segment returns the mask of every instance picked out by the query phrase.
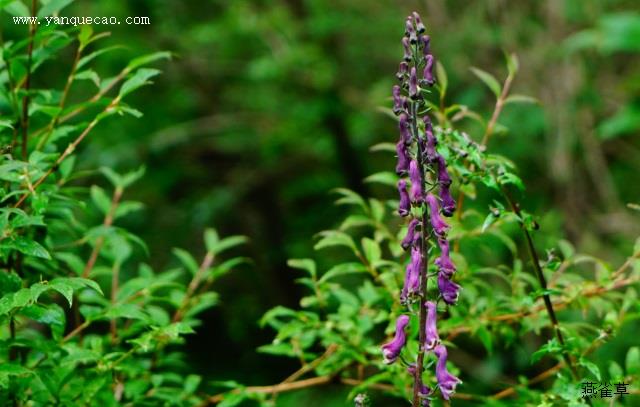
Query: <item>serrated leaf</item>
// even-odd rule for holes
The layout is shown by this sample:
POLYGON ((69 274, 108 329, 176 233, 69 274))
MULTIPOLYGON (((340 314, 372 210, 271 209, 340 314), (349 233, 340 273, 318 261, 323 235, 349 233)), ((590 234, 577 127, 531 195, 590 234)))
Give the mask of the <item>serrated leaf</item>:
POLYGON ((501 87, 499 83, 493 75, 485 71, 475 67, 471 67, 470 70, 495 94, 496 98, 499 98, 501 93, 501 87))

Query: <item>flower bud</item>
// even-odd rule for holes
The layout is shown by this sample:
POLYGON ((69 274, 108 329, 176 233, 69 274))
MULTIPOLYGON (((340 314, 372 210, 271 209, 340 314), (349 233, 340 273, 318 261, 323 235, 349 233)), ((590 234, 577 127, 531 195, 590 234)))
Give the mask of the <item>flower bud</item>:
POLYGON ((408 146, 411 142, 412 138, 410 128, 408 115, 404 112, 399 115, 399 120, 400 140, 408 146))
POLYGON ((394 85, 392 91, 393 99, 394 107, 393 105, 393 110, 394 114, 399 115, 403 110, 403 102, 401 94, 401 90, 400 86, 396 85, 394 85))
POLYGON ((420 248, 413 246, 411 253, 411 262, 406 266, 404 285, 400 297, 401 303, 406 303, 406 302, 410 296, 419 292, 420 284, 420 273, 422 266, 422 258, 420 248))
POLYGON ((406 21, 405 26, 405 35, 407 35, 411 44, 416 44, 418 39, 417 36, 416 31, 414 27, 410 16, 406 21))
POLYGON ((422 35, 420 38, 421 45, 423 50, 423 53, 424 57, 425 57, 430 54, 430 37, 427 35, 422 35))
POLYGON ((438 161, 438 182, 439 182, 441 186, 445 186, 448 187, 451 183, 452 181, 447 170, 445 158, 438 154, 435 159, 438 161))

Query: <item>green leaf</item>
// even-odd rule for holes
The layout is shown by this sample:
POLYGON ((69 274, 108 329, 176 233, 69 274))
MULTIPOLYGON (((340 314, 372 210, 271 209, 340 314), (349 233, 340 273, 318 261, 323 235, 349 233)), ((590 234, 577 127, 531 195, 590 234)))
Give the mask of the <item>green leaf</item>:
POLYGON ((49 260, 51 259, 51 257, 47 250, 37 242, 23 236, 14 236, 14 237, 0 241, 0 248, 4 248, 13 249, 18 251, 29 256, 37 257, 49 260))
POLYGON ((492 344, 493 346, 493 342, 491 333, 483 326, 479 326, 475 333, 475 334, 482 343, 489 354, 491 354, 493 349, 492 344))
POLYGON ((204 237, 205 244, 207 252, 213 252, 214 250, 215 245, 219 242, 219 236, 216 230, 211 228, 209 228, 205 230, 204 237))
POLYGON ((595 377, 596 381, 600 382, 601 380, 601 375, 599 367, 594 363, 590 361, 585 358, 580 358, 579 362, 578 363, 579 365, 584 367, 595 377))
POLYGON ((525 95, 515 94, 511 94, 513 95, 510 95, 505 99, 504 104, 517 103, 524 103, 535 104, 540 105, 541 103, 537 98, 525 95))
POLYGON ((191 254, 184 250, 179 248, 174 248, 173 253, 180 261, 191 274, 194 275, 196 274, 199 268, 198 264, 191 254))
POLYGON ((517 73, 519 69, 519 60, 516 54, 514 53, 506 53, 505 51, 505 55, 507 66, 509 76, 513 78, 517 73))
POLYGON ((342 263, 334 266, 321 276, 319 280, 320 283, 326 282, 336 277, 350 274, 354 274, 367 273, 368 271, 366 267, 362 263, 354 262, 350 262, 348 263, 342 263))
POLYGON ((151 82, 148 80, 162 72, 156 69, 142 68, 133 73, 135 74, 131 77, 125 81, 120 89, 119 97, 122 98, 141 87, 151 83, 151 82))
POLYGON ((377 263, 381 258, 381 250, 379 244, 375 241, 369 238, 364 237, 361 242, 363 249, 365 257, 369 263, 373 265, 377 263))
POLYGON ((501 93, 501 87, 499 83, 493 75, 487 72, 475 67, 471 67, 470 70, 483 82, 488 86, 491 91, 495 94, 496 98, 499 98, 501 93))
POLYGON ((127 70, 132 71, 139 67, 153 62, 162 59, 171 59, 171 52, 161 51, 135 58, 135 59, 131 60, 127 66, 127 70))
POLYGON ((321 238, 314 247, 315 250, 319 250, 327 247, 336 246, 344 246, 348 247, 355 253, 359 253, 353 240, 350 236, 345 233, 337 231, 324 231, 320 233, 321 238))
POLYGON ((38 10, 37 16, 42 19, 45 17, 51 16, 58 13, 61 10, 68 5, 74 1, 72 0, 51 0, 38 10))
POLYGON ((398 181, 398 177, 395 173, 387 171, 382 171, 384 172, 379 172, 371 175, 365 178, 363 182, 372 183, 377 183, 393 187, 395 188, 398 181))
POLYGON ((289 259, 287 263, 288 266, 293 268, 307 271, 311 277, 315 279, 317 275, 317 271, 315 261, 306 257, 305 259, 289 259))
POLYGON ((436 82, 440 90, 440 97, 445 98, 448 85, 448 78, 444 67, 440 61, 436 61, 436 82))
POLYGON ((214 254, 218 254, 233 247, 246 243, 248 240, 248 238, 244 236, 229 236, 231 237, 224 238, 216 243, 212 245, 212 247, 207 249, 214 254))
POLYGON ((58 292, 66 298, 69 303, 70 308, 72 306, 73 298, 73 286, 66 280, 57 279, 50 282, 50 287, 54 290, 58 292))
POLYGON ((90 194, 93 202, 100 211, 105 215, 109 213, 111 206, 111 199, 107 195, 104 190, 96 185, 93 185, 90 190, 90 194))
POLYGON ((640 348, 636 346, 629 348, 625 360, 626 371, 628 375, 632 376, 636 376, 640 375, 640 348))

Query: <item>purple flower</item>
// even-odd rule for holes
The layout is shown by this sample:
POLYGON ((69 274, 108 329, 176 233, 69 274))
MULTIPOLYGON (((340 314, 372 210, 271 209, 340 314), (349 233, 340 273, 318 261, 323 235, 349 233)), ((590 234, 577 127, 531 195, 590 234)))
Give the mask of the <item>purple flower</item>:
POLYGON ((419 220, 414 218, 410 222, 408 226, 407 232, 401 243, 402 249, 407 250, 410 246, 418 241, 420 237, 420 233, 415 230, 419 224, 419 220))
POLYGON ((449 242, 445 239, 437 239, 441 250, 441 255, 436 259, 434 263, 438 268, 439 272, 444 274, 446 277, 450 278, 456 270, 456 268, 454 264, 451 260, 449 256, 449 242))
POLYGON ((428 161, 433 162, 436 158, 437 154, 436 150, 437 140, 433 134, 432 129, 432 125, 429 116, 424 116, 423 119, 425 126, 426 145, 425 145, 423 153, 425 154, 428 161))
POLYGON ((400 81, 402 81, 406 75, 408 75, 409 70, 407 62, 403 61, 399 64, 399 68, 396 74, 396 78, 400 81))
POLYGON ((405 37, 403 37, 402 42, 404 49, 404 53, 403 57, 404 61, 409 62, 411 61, 412 57, 412 52, 410 43, 409 38, 405 37))
POLYGON ((424 33, 426 30, 426 28, 421 19, 420 15, 416 12, 414 11, 412 14, 414 22, 415 20, 416 28, 417 32, 420 34, 424 33))
POLYGON ((405 28, 406 26, 405 33, 409 38, 411 44, 413 44, 417 43, 417 34, 412 22, 411 17, 408 17, 406 21, 405 28))
POLYGON ((420 38, 420 42, 422 43, 423 49, 423 54, 426 59, 427 55, 430 55, 430 37, 427 35, 422 35, 420 38))
POLYGON ((408 264, 406 268, 404 284, 400 297, 401 303, 405 303, 408 299, 410 295, 414 294, 419 291, 420 275, 420 269, 415 267, 412 255, 412 261, 408 264))
POLYGON ((382 346, 382 351, 385 363, 390 364, 394 362, 398 357, 400 353, 406 342, 406 335, 404 331, 406 326, 409 322, 409 316, 405 315, 400 315, 397 320, 396 325, 396 329, 394 339, 382 346))
POLYGON ((438 287, 443 299, 447 304, 452 305, 456 303, 458 299, 460 286, 452 281, 443 273, 439 271, 438 276, 438 287))
POLYGON ((408 145, 411 143, 411 134, 409 126, 409 120, 407 114, 403 112, 399 116, 399 123, 400 137, 401 141, 408 145))
POLYGON ((423 78, 426 83, 430 86, 432 86, 435 82, 433 75, 433 71, 434 59, 433 55, 429 54, 428 53, 425 57, 425 67, 423 73, 423 78))
POLYGON ((419 166, 416 159, 410 161, 409 168, 409 175, 411 183, 410 193, 411 201, 418 204, 424 202, 424 194, 422 186, 422 181, 419 166))
POLYGON ((399 175, 406 173, 409 169, 409 159, 407 155, 407 151, 405 143, 401 139, 396 145, 396 149, 398 160, 396 167, 396 173, 399 175))
POLYGON ((433 350, 440 340, 437 329, 437 310, 436 305, 433 301, 429 301, 424 304, 427 308, 426 329, 426 340, 424 346, 425 350, 433 350))
POLYGON ((397 184, 400 197, 398 212, 403 217, 407 216, 410 212, 410 200, 408 195, 407 190, 406 180, 400 179, 397 184))
POLYGON ((451 217, 455 211, 456 207, 456 203, 451 195, 449 186, 442 185, 440 189, 440 198, 442 201, 442 211, 443 215, 447 217, 451 217))
POLYGON ((429 193, 426 198, 426 202, 429 204, 430 210, 430 221, 433 228, 435 232, 438 236, 444 236, 448 230, 449 226, 441 217, 439 211, 439 207, 437 199, 433 194, 429 193))
POLYGON ((448 173, 445 160, 442 156, 438 154, 436 158, 438 162, 438 182, 443 186, 448 186, 450 185, 452 181, 448 173))
POLYGON ((442 396, 445 400, 449 400, 456 387, 461 381, 461 380, 449 373, 446 368, 447 358, 447 350, 443 345, 439 345, 433 350, 438 359, 436 366, 436 376, 442 396))
POLYGON ((409 94, 410 98, 415 99, 419 98, 418 87, 418 82, 416 68, 412 67, 410 71, 409 84, 409 94))
POLYGON ((393 110, 394 114, 398 115, 402 112, 403 108, 403 102, 401 94, 401 90, 400 86, 396 85, 394 85, 392 91, 393 99, 394 107, 393 105, 393 110))

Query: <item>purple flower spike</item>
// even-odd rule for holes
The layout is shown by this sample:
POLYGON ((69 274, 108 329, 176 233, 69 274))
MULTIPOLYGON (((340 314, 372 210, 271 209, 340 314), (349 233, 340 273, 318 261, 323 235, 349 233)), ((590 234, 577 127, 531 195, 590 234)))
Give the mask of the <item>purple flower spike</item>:
POLYGON ((402 81, 406 75, 408 75, 409 70, 407 62, 403 61, 399 64, 399 66, 398 70, 396 74, 396 78, 400 81, 402 81))
POLYGON ((436 197, 429 193, 426 198, 426 202, 430 205, 430 218, 431 224, 436 234, 441 237, 445 235, 449 227, 449 226, 441 217, 439 211, 439 207, 438 202, 436 197))
POLYGON ((456 270, 456 268, 454 264, 451 260, 449 256, 449 242, 445 239, 439 239, 439 244, 441 251, 441 255, 436 259, 434 263, 438 268, 439 272, 443 274, 448 278, 450 278, 456 270))
POLYGON ((452 181, 447 170, 446 163, 445 159, 440 155, 437 155, 436 160, 437 158, 438 164, 438 181, 442 186, 446 186, 448 187, 451 183, 452 181))
POLYGON ((419 240, 420 235, 415 229, 420 224, 419 220, 414 218, 410 222, 408 226, 407 232, 404 238, 401 243, 402 249, 406 250, 413 244, 419 240))
POLYGON ((424 202, 424 194, 422 186, 422 181, 420 171, 417 160, 411 160, 409 167, 409 175, 411 183, 410 193, 411 201, 417 204, 424 202))
POLYGON ((434 59, 433 55, 429 54, 428 53, 425 57, 425 67, 423 73, 423 77, 426 83, 430 86, 432 86, 435 82, 433 75, 433 71, 434 59))
POLYGON ((418 82, 416 68, 412 67, 410 72, 409 85, 409 95, 412 99, 416 99, 419 98, 418 87, 418 82))
POLYGON ((407 190, 406 180, 400 179, 397 184, 400 197, 398 212, 401 216, 405 217, 405 216, 409 215, 410 211, 410 200, 408 195, 407 190))
POLYGON ((424 304, 427 308, 426 333, 425 350, 433 350, 440 340, 437 329, 437 310, 436 305, 433 301, 429 301, 424 304))
POLYGON ((405 329, 409 322, 409 316, 405 315, 400 315, 397 320, 396 325, 396 329, 394 339, 382 346, 382 351, 385 363, 390 364, 394 362, 398 357, 400 353, 406 342, 406 338, 405 329))
POLYGON ((420 37, 420 41, 422 45, 423 49, 423 54, 426 59, 427 55, 430 55, 430 37, 427 35, 423 35, 420 37))
POLYGON ((438 287, 442 296, 444 300, 447 304, 452 305, 456 303, 458 299, 460 286, 452 281, 443 273, 438 273, 438 287))
POLYGON ((442 201, 442 211, 443 215, 447 217, 451 217, 455 211, 456 207, 456 203, 451 195, 449 186, 442 185, 440 189, 440 198, 442 201))
POLYGON ((407 173, 409 169, 409 160, 405 143, 401 139, 396 145, 396 149, 398 160, 396 167, 396 173, 399 175, 407 173))
POLYGON ((404 61, 409 62, 411 61, 412 57, 412 52, 410 43, 409 38, 405 37, 403 37, 402 42, 404 49, 404 53, 403 57, 404 61))
POLYGON ((421 19, 420 15, 416 12, 414 11, 412 14, 414 22, 415 20, 416 28, 417 32, 420 34, 424 33, 426 30, 426 28, 421 19))
POLYGON ((438 357, 438 361, 436 365, 436 376, 442 396, 445 400, 449 400, 456 387, 461 381, 461 380, 449 373, 446 368, 447 358, 447 349, 442 345, 438 345, 434 350, 435 355, 438 357))
POLYGON ((409 121, 408 117, 406 113, 401 113, 399 116, 399 127, 401 139, 401 141, 408 145, 411 143, 411 133, 409 127, 409 121))

